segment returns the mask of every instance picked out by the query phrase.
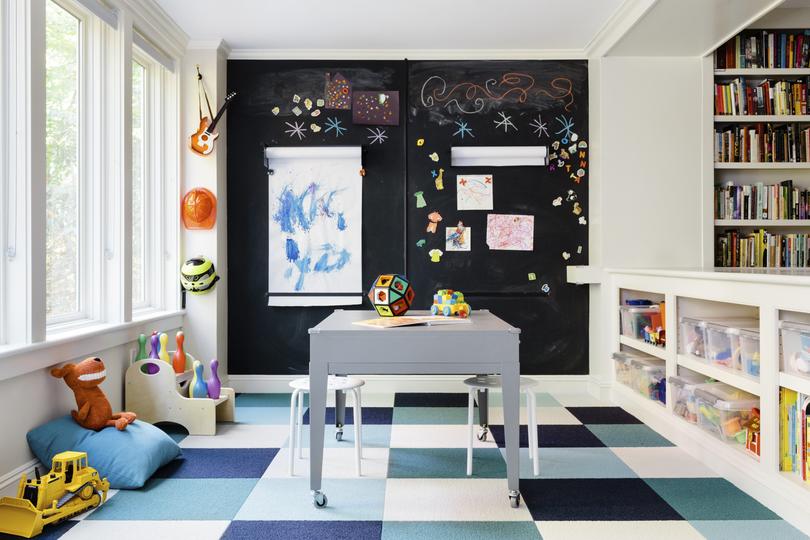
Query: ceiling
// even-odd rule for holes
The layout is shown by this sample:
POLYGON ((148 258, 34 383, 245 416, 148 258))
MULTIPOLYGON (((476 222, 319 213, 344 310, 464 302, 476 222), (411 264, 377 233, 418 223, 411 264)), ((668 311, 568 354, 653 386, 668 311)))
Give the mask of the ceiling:
POLYGON ((234 50, 300 49, 327 50, 343 49, 392 50, 426 50, 449 49, 493 51, 502 50, 583 50, 624 0, 491 0, 484 2, 453 0, 346 0, 342 1, 310 0, 156 0, 193 41, 223 40, 234 50))

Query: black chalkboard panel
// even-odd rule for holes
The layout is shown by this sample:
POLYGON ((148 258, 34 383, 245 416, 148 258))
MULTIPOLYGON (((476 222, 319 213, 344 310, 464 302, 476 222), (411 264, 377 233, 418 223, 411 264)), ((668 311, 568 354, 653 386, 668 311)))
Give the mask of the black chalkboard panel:
POLYGON ((326 73, 340 73, 352 81, 352 90, 399 90, 403 101, 406 94, 406 63, 377 61, 350 62, 229 60, 228 65, 228 89, 239 92, 227 114, 228 137, 227 164, 229 310, 228 325, 229 374, 304 374, 308 372, 308 329, 327 316, 335 308, 272 308, 267 306, 268 252, 268 179, 263 160, 263 145, 297 146, 316 145, 362 145, 365 175, 363 189, 363 282, 368 284, 382 271, 404 272, 405 110, 401 106, 399 126, 381 126, 388 138, 381 144, 370 144, 368 126, 352 125, 352 110, 324 110, 314 119, 307 111, 296 117, 291 111, 296 105, 305 112, 304 100, 323 98, 326 73), (324 130, 326 118, 337 118, 348 131, 340 137, 324 130), (304 140, 289 135, 287 123, 303 122, 307 129, 304 140), (323 129, 314 134, 309 127, 314 121, 323 129), (293 103, 293 95, 301 96, 298 104, 293 103), (273 114, 274 107, 279 107, 278 115, 273 114))
POLYGON ((430 302, 429 293, 442 287, 462 290, 473 308, 491 307, 493 312, 522 329, 521 350, 521 370, 527 374, 587 373, 588 289, 567 284, 565 267, 570 264, 587 264, 587 184, 588 97, 586 61, 422 61, 409 63, 408 138, 408 273, 417 292, 428 291, 428 295, 417 295, 425 308, 430 302), (451 167, 451 146, 523 146, 546 145, 554 157, 549 167, 451 167), (490 250, 486 241, 488 214, 534 215, 534 251, 490 250), (457 210, 456 176, 467 174, 493 174, 493 210, 457 210), (445 227, 454 227, 460 219, 470 230, 470 251, 456 252, 446 250, 445 227), (436 235, 426 231, 428 215, 437 210, 442 216, 436 235), (444 190, 437 190, 432 172, 443 168, 444 190), (444 252, 439 262, 432 262, 429 253, 436 248, 444 252), (421 191, 427 206, 417 209, 415 194, 421 191), (435 151, 438 163, 429 157, 435 151), (559 206, 552 202, 560 196, 559 206))
POLYGON ((232 60, 228 62, 228 88, 240 93, 228 111, 228 200, 229 366, 230 374, 305 374, 308 369, 308 329, 328 315, 333 308, 269 308, 266 300, 268 264, 268 181, 263 159, 263 145, 364 145, 363 162, 367 172, 363 190, 363 279, 368 285, 379 272, 405 272, 416 287, 416 308, 428 308, 433 291, 444 286, 465 291, 474 308, 487 308, 521 329, 521 361, 523 374, 587 374, 587 288, 565 284, 566 264, 587 264, 587 228, 572 211, 575 201, 582 207, 582 217, 587 219, 587 173, 576 180, 569 176, 580 166, 579 154, 551 167, 519 167, 455 169, 449 166, 451 145, 550 145, 566 134, 564 127, 571 120, 579 142, 587 141, 587 63, 583 61, 509 61, 420 62, 354 61, 274 61, 232 60), (292 114, 294 94, 314 100, 323 96, 325 74, 340 72, 352 81, 353 90, 400 90, 400 126, 383 126, 388 137, 383 144, 370 145, 368 126, 352 125, 352 110, 327 110, 317 119, 292 114), (487 213, 535 215, 534 251, 489 251, 485 240, 487 213), (455 174, 489 172, 495 175, 493 211, 456 211, 455 174), (444 248, 444 228, 459 219, 472 228, 472 250, 466 253, 448 253, 444 248), (313 120, 323 128, 318 134, 308 131, 304 140, 289 136, 286 123, 304 120, 307 127, 313 120), (338 139, 323 130, 327 116, 338 118, 349 131, 338 139), (438 209, 443 217, 436 236, 425 233, 427 212, 438 209), (445 189, 436 192, 430 170, 444 167, 445 189), (440 263, 431 263, 427 253, 435 247, 445 251, 440 263), (422 190, 428 206, 417 210, 413 193, 422 190), (508 116, 515 129, 496 125, 502 113, 508 116), (463 120, 473 134, 454 135, 463 120), (489 92, 480 103, 473 85, 489 92), (443 90, 467 82, 448 96, 443 90), (434 151, 440 156, 437 164, 426 156, 434 151), (562 260, 563 250, 571 254, 570 261, 562 260), (563 197, 560 206, 551 205, 556 197, 563 197), (544 124, 545 132, 533 124, 534 120, 544 124), (576 201, 570 200, 568 189, 575 191, 576 201), (418 138, 426 140, 423 146, 415 145, 418 138), (529 272, 536 274, 536 280, 528 281, 529 272), (548 295, 539 289, 547 283, 548 295), (415 243, 425 238, 423 248, 415 243))

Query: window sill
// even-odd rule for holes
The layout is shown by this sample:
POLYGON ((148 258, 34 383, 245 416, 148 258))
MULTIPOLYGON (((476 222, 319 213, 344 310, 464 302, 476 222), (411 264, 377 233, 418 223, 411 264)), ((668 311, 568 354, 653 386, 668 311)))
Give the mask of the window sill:
POLYGON ((0 381, 12 378, 102 350, 111 348, 135 341, 140 333, 150 334, 153 325, 168 329, 182 327, 185 310, 177 311, 151 311, 137 314, 137 318, 131 322, 114 324, 108 323, 99 323, 88 325, 83 325, 79 328, 66 328, 62 331, 49 333, 45 341, 31 344, 0 346, 0 381))

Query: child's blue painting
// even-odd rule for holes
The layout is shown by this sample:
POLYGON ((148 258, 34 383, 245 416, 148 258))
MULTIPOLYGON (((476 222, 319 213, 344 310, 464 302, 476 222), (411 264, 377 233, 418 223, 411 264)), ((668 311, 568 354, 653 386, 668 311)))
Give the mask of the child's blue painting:
POLYGON ((269 305, 340 305, 361 303, 362 295, 346 296, 362 291, 361 261, 362 221, 362 187, 360 147, 268 148, 269 167, 274 171, 269 177, 269 305))

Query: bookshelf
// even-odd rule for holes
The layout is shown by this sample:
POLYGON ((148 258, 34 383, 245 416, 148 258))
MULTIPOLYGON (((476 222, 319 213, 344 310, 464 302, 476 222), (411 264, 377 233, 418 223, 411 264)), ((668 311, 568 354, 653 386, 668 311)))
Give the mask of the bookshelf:
MULTIPOLYGON (((810 127, 810 114, 718 114, 718 107, 723 106, 725 111, 733 110, 724 104, 723 95, 718 99, 716 85, 727 85, 737 81, 737 88, 752 88, 753 96, 743 97, 748 112, 764 112, 764 101, 756 101, 756 89, 769 81, 769 87, 800 82, 810 87, 810 55, 807 50, 810 36, 805 34, 803 29, 758 28, 745 30, 724 44, 708 58, 704 66, 707 77, 712 83, 709 88, 704 111, 711 111, 707 124, 711 125, 711 166, 703 170, 711 180, 703 184, 711 193, 706 193, 703 199, 709 208, 705 223, 704 260, 706 266, 718 266, 718 238, 726 231, 739 228, 741 237, 761 228, 776 235, 810 234, 810 219, 718 219, 715 207, 715 190, 730 183, 738 186, 777 185, 791 179, 793 187, 799 190, 810 190, 810 161, 775 162, 768 160, 736 162, 716 161, 715 133, 720 132, 760 128, 767 133, 767 126, 795 126, 797 145, 802 142, 801 131, 810 127), (788 46, 783 60, 779 55, 782 49, 780 42, 782 33, 787 35, 785 44, 790 44, 790 35, 794 35, 793 50, 788 46), (763 32, 775 35, 773 42, 763 37, 763 32), (768 65, 768 67, 739 67, 746 64, 768 65), (771 46, 774 42, 777 46, 771 55, 771 46), (802 46, 806 50, 802 58, 802 46), (788 65, 793 67, 770 67, 788 65)), ((801 93, 791 95, 801 109, 801 93)), ((739 108, 740 95, 748 96, 746 89, 743 94, 735 94, 739 108)), ((810 113, 810 103, 806 104, 803 112, 810 113)), ((810 102, 808 90, 804 98, 804 102, 810 102)), ((776 107, 776 98, 769 106, 776 107)), ((760 214, 747 214, 754 218, 760 214)), ((762 143, 759 133, 757 141, 762 143)))

